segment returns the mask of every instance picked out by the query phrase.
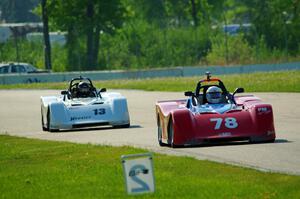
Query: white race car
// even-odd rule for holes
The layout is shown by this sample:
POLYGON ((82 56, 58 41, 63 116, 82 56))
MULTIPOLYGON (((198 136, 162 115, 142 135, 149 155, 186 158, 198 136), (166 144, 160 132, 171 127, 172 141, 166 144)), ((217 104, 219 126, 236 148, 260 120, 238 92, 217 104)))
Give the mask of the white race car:
POLYGON ((53 132, 58 131, 61 129, 68 129, 88 127, 109 125, 120 128, 128 128, 130 125, 130 121, 126 98, 119 93, 115 92, 106 92, 105 88, 98 90, 93 86, 92 81, 88 78, 79 77, 71 80, 67 91, 61 91, 61 96, 41 96, 41 110, 42 126, 43 130, 53 132))

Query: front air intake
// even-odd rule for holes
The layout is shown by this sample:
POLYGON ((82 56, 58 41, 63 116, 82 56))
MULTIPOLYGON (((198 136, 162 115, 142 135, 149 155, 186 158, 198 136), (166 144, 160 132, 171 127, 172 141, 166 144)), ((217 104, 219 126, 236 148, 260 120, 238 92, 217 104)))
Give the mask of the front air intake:
POLYGON ((99 122, 97 123, 92 123, 78 124, 73 124, 72 127, 75 128, 91 127, 96 126, 104 126, 109 125, 109 122, 99 122))

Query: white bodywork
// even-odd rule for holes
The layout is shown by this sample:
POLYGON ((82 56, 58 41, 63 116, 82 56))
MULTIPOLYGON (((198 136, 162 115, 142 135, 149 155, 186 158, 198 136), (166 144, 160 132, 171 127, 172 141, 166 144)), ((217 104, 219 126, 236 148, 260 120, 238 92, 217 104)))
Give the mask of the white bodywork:
POLYGON ((98 126, 109 125, 117 127, 129 127, 130 122, 126 98, 119 93, 113 92, 107 92, 101 93, 101 97, 75 98, 68 99, 67 97, 61 96, 49 96, 41 97, 41 102, 42 124, 44 130, 55 131, 62 129, 68 129, 84 127, 98 126))

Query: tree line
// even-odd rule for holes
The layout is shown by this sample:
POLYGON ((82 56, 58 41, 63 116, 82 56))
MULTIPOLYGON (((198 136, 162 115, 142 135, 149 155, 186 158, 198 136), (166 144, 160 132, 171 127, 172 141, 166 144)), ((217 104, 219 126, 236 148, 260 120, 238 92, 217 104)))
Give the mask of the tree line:
MULTIPOLYGON (((43 0, 39 2, 28 0, 27 2, 37 6, 31 13, 42 16, 42 1, 46 10, 50 31, 58 31, 67 32, 66 45, 62 47, 54 46, 52 59, 54 70, 59 71, 113 69, 121 69, 186 65, 219 64, 237 64, 287 60, 299 58, 300 50, 300 0, 294 0, 121 0, 112 0, 108 1, 100 0, 43 0), (240 25, 232 35, 225 31, 233 24, 240 25)), ((3 0, 0 4, 0 9, 8 8, 17 0, 3 0)), ((6 13, 1 12, 9 19, 6 13)), ((5 58, 4 52, 1 58, 5 58)), ((29 46, 33 44, 23 44, 29 46)))

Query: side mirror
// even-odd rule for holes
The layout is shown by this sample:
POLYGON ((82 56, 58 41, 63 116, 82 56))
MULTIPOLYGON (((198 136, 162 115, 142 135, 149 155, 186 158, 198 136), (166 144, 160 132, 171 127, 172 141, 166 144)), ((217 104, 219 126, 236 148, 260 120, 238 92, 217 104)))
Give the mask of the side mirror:
POLYGON ((243 93, 244 92, 244 88, 236 88, 236 89, 233 94, 234 95, 237 93, 243 93))
POLYGON ((106 92, 106 88, 101 88, 99 92, 106 92))
POLYGON ((187 91, 183 93, 185 94, 183 95, 188 96, 194 96, 194 93, 191 91, 187 91))
POLYGON ((68 100, 69 98, 70 100, 69 91, 65 90, 63 91, 61 91, 61 95, 65 96, 63 97, 63 101, 65 101, 67 96, 68 100))
POLYGON ((61 91, 61 95, 68 95, 68 91, 64 90, 65 91, 61 91))

